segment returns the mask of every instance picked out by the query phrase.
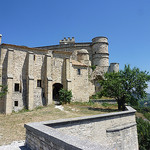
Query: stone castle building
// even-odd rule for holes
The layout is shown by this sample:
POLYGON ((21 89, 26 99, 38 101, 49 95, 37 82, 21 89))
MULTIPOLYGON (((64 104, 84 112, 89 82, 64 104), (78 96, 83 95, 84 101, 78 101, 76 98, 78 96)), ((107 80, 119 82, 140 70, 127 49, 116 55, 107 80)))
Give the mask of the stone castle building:
POLYGON ((53 103, 53 101, 59 99, 58 91, 62 88, 72 91, 73 96, 72 101, 80 101, 84 102, 89 100, 89 97, 100 89, 98 81, 102 79, 105 72, 110 71, 119 71, 119 63, 111 63, 109 66, 108 40, 106 37, 96 37, 92 39, 92 42, 76 43, 74 38, 70 39, 71 38, 60 40, 59 45, 46 46, 40 47, 30 48, 25 46, 21 46, 9 44, 1 44, 2 35, 0 35, 0 85, 8 85, 8 91, 6 95, 0 99, 0 112, 3 112, 7 114, 11 113, 13 111, 18 111, 24 108, 28 108, 30 110, 38 106, 48 105, 53 103))

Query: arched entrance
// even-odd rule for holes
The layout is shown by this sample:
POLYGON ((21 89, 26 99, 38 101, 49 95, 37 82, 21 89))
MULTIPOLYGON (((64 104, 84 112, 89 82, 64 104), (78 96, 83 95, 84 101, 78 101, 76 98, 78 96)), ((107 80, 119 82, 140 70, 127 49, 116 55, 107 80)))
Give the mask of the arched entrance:
POLYGON ((59 101, 59 90, 63 88, 63 85, 59 83, 55 83, 54 85, 53 83, 53 100, 55 101, 59 101))

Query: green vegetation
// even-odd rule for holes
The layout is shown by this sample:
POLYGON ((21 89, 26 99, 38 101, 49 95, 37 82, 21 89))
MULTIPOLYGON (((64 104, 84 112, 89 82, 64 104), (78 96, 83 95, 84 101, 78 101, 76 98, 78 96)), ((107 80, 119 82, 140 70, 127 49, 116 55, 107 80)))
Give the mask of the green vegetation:
POLYGON ((140 106, 143 107, 141 106, 150 107, 150 94, 148 93, 147 92, 147 97, 143 99, 140 99, 139 102, 139 106, 140 106))
POLYGON ((96 65, 92 65, 94 66, 90 66, 93 72, 96 68, 96 65))
POLYGON ((143 106, 139 104, 138 106, 132 106, 137 110, 136 114, 137 118, 136 117, 137 127, 138 135, 139 149, 142 150, 149 150, 150 146, 150 106, 145 107, 145 105, 143 105, 143 106))
POLYGON ((150 107, 146 107, 138 106, 133 106, 135 110, 136 108, 137 112, 142 113, 146 119, 148 119, 150 122, 150 107))
POLYGON ((89 97, 91 99, 100 99, 101 98, 98 93, 95 94, 89 97))
POLYGON ((70 103, 72 97, 72 93, 70 89, 70 91, 63 89, 62 88, 59 92, 59 96, 60 102, 61 104, 65 104, 70 103))
POLYGON ((132 105, 136 105, 138 104, 138 100, 146 97, 146 93, 145 90, 148 86, 146 82, 150 80, 150 75, 148 75, 148 72, 144 71, 140 71, 139 69, 134 67, 132 70, 129 65, 127 67, 126 64, 124 70, 122 70, 118 72, 112 72, 104 74, 105 80, 103 80, 99 81, 102 86, 103 87, 101 93, 100 91, 100 96, 104 96, 113 98, 117 100, 119 110, 125 110, 125 103, 131 104, 132 105))
POLYGON ((106 107, 113 106, 117 106, 117 104, 112 104, 106 103, 102 103, 102 106, 106 107))
POLYGON ((1 90, 0 93, 0 97, 3 97, 5 94, 6 96, 6 94, 8 90, 7 86, 1 85, 0 86, 1 90))
POLYGON ((146 121, 145 121, 141 118, 136 118, 137 124, 138 137, 139 147, 140 150, 149 150, 150 148, 150 123, 146 121))

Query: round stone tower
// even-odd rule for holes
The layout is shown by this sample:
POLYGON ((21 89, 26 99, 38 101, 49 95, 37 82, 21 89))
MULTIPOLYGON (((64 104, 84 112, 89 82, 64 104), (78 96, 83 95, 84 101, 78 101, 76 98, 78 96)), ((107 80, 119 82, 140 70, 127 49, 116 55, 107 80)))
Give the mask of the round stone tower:
POLYGON ((109 68, 109 72, 114 72, 112 71, 117 72, 119 71, 119 63, 111 63, 109 68))
POLYGON ((105 37, 96 37, 92 39, 92 54, 93 58, 92 65, 102 67, 109 67, 109 60, 108 45, 108 39, 105 37))

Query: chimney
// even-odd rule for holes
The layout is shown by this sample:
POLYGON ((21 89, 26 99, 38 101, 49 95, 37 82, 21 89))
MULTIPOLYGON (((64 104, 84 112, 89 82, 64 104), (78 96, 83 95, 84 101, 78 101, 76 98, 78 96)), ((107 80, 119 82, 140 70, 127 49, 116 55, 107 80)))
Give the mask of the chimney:
POLYGON ((0 34, 0 46, 1 44, 2 34, 0 34))

